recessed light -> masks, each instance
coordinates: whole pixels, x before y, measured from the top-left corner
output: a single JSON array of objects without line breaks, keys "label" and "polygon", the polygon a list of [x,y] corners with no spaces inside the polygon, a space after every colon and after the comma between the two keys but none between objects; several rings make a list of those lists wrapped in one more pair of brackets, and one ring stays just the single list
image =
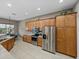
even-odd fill
[{"label": "recessed light", "polygon": [[28,15],[27,11],[25,14],[26,15]]},{"label": "recessed light", "polygon": [[63,1],[64,0],[59,0],[59,3],[62,3]]},{"label": "recessed light", "polygon": [[12,13],[12,15],[16,15],[16,13]]},{"label": "recessed light", "polygon": [[8,2],[8,7],[11,7],[13,5],[9,3]]},{"label": "recessed light", "polygon": [[38,8],[36,9],[40,11],[42,9]]}]

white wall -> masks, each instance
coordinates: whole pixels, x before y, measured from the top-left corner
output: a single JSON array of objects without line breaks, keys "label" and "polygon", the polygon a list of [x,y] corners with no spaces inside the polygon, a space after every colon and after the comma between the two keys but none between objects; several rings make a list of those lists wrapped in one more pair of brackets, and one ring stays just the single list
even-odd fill
[{"label": "white wall", "polygon": [[24,21],[20,21],[19,24],[19,34],[22,36],[26,34],[31,34],[33,32],[28,32],[26,29],[25,24],[26,20],[22,20]]},{"label": "white wall", "polygon": [[75,8],[75,10],[77,13],[77,59],[79,59],[79,1]]},{"label": "white wall", "polygon": [[25,30],[25,23],[26,22],[23,21],[19,22],[19,34],[22,35],[26,33]]}]

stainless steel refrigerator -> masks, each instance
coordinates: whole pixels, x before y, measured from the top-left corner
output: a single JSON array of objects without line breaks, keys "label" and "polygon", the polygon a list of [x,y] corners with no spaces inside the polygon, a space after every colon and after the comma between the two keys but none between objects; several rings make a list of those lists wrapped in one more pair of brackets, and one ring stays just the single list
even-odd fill
[{"label": "stainless steel refrigerator", "polygon": [[52,53],[55,53],[55,27],[53,26],[45,26],[43,30],[44,35],[43,36],[43,42],[42,49]]}]

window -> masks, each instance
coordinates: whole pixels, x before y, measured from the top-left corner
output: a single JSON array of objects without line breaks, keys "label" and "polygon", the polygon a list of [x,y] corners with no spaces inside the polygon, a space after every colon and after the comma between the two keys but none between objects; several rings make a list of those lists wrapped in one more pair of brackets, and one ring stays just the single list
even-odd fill
[{"label": "window", "polygon": [[0,34],[5,34],[11,32],[9,31],[14,31],[14,25],[6,24],[0,24]]}]

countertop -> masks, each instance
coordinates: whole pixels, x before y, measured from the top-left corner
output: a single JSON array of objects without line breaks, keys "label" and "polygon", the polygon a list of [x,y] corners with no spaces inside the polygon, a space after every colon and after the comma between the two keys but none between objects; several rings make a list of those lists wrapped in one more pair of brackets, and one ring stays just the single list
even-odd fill
[{"label": "countertop", "polygon": [[4,42],[13,38],[15,37],[13,36],[3,36],[5,37],[0,37],[0,40],[2,40],[0,43],[0,44]]},{"label": "countertop", "polygon": [[5,48],[1,45],[0,46],[0,59],[15,59]]}]

